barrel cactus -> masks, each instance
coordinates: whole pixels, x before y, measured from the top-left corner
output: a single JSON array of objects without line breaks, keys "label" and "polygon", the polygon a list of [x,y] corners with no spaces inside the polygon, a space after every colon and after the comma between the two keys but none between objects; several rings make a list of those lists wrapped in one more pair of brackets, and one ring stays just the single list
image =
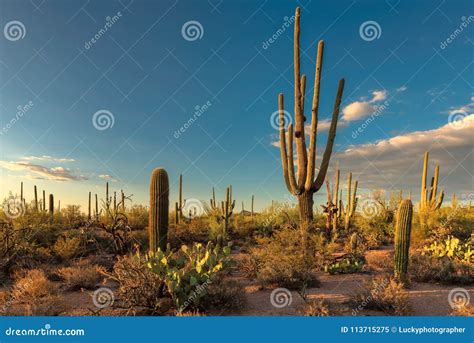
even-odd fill
[{"label": "barrel cactus", "polygon": [[149,243],[150,251],[155,252],[159,246],[162,251],[166,251],[167,242],[168,224],[169,202],[169,180],[167,172],[162,168],[157,168],[153,170],[151,177],[149,193],[150,193],[150,204],[148,232],[149,234]]},{"label": "barrel cactus", "polygon": [[411,228],[412,224],[413,206],[411,200],[405,199],[400,204],[397,212],[397,216],[395,232],[395,243],[394,266],[394,273],[397,278],[405,279],[407,273],[409,258],[409,252]]}]

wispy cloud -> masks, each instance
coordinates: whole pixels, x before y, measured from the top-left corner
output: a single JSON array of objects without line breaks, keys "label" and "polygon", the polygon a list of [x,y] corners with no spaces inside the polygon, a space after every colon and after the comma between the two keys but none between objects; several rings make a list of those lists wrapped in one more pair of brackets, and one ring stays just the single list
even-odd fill
[{"label": "wispy cloud", "polygon": [[21,160],[32,161],[38,161],[55,162],[62,163],[71,162],[75,162],[75,160],[71,158],[58,158],[46,155],[41,155],[43,156],[25,156],[20,158]]},{"label": "wispy cloud", "polygon": [[0,161],[0,167],[12,171],[21,172],[25,171],[34,173],[31,177],[38,179],[42,179],[56,181],[76,181],[87,180],[87,178],[81,175],[76,175],[69,169],[60,166],[51,168],[37,164],[33,164],[28,162],[4,161]]}]

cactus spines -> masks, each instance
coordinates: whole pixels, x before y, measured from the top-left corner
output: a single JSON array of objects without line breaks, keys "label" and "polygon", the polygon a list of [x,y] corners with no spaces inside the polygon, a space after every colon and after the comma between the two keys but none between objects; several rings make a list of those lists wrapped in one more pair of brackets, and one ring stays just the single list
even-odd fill
[{"label": "cactus spines", "polygon": [[412,222],[413,206],[411,201],[405,198],[400,204],[397,213],[395,233],[395,243],[394,266],[394,273],[397,278],[405,279],[408,269],[410,238]]},{"label": "cactus spines", "polygon": [[37,187],[38,186],[34,185],[34,189],[35,205],[35,209],[37,213],[39,209],[38,202],[38,200]]},{"label": "cactus spines", "polygon": [[52,217],[54,214],[54,196],[53,194],[49,194],[49,213]]},{"label": "cactus spines", "polygon": [[155,252],[158,247],[163,251],[165,251],[167,246],[169,199],[169,182],[168,175],[165,169],[161,168],[157,168],[152,171],[149,190],[150,196],[150,200],[149,223],[148,227],[150,252],[151,251]]},{"label": "cactus spines", "polygon": [[[315,159],[320,87],[323,57],[324,41],[319,41],[316,63],[312,108],[309,149],[307,153],[304,129],[305,125],[304,104],[305,97],[306,75],[300,75],[300,46],[299,42],[300,30],[300,9],[296,8],[294,31],[294,104],[295,130],[293,134],[293,124],[289,123],[287,133],[285,129],[284,106],[284,95],[280,93],[278,99],[279,123],[280,149],[284,179],[289,192],[298,198],[300,222],[304,244],[307,227],[313,223],[313,194],[319,190],[324,182],[329,164],[335,138],[340,104],[344,86],[344,79],[340,80],[333,111],[331,125],[329,131],[327,144],[317,176],[315,178]],[[293,157],[293,140],[295,140],[297,155],[297,173],[295,177]]]},{"label": "cactus spines", "polygon": [[91,218],[91,192],[89,192],[88,197],[88,219],[90,222]]}]

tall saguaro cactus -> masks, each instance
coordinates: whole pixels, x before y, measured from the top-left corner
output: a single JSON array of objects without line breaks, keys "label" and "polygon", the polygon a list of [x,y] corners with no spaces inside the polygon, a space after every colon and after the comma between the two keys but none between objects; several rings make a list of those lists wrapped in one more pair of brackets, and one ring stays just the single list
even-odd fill
[{"label": "tall saguaro cactus", "polygon": [[410,239],[413,209],[412,202],[406,198],[400,204],[397,212],[397,216],[395,232],[395,242],[394,265],[394,273],[397,278],[405,279],[408,268]]},{"label": "tall saguaro cactus", "polygon": [[150,251],[156,251],[158,247],[163,251],[166,251],[168,228],[169,204],[169,179],[166,170],[162,168],[157,168],[152,171],[149,190],[150,196],[150,200],[149,223],[148,227]]},{"label": "tall saguaro cactus", "polygon": [[[280,147],[283,173],[286,185],[290,193],[297,197],[299,207],[300,225],[303,235],[313,222],[313,194],[319,190],[324,182],[329,164],[336,133],[340,105],[344,87],[344,79],[340,80],[337,92],[326,146],[318,173],[315,178],[315,166],[316,144],[321,76],[323,57],[324,41],[319,41],[316,62],[313,99],[311,109],[311,119],[309,149],[309,156],[306,148],[305,131],[305,118],[304,110],[306,79],[306,75],[300,75],[300,9],[296,8],[294,31],[294,107],[295,129],[293,133],[293,123],[289,123],[287,132],[285,132],[284,103],[284,96],[281,92],[278,99]],[[293,140],[296,144],[297,156],[297,173],[295,177],[293,150]]]},{"label": "tall saguaro cactus", "polygon": [[88,197],[88,219],[90,222],[91,218],[91,192],[89,192]]}]

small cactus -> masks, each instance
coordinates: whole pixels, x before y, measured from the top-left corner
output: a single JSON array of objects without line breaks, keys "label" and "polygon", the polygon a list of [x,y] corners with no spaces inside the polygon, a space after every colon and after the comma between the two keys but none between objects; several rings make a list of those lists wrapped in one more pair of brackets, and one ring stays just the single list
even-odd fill
[{"label": "small cactus", "polygon": [[351,236],[350,240],[351,250],[352,253],[357,253],[358,248],[358,244],[359,238],[357,233],[353,233]]},{"label": "small cactus", "polygon": [[88,197],[88,219],[90,222],[91,218],[91,192],[89,192]]},{"label": "small cactus", "polygon": [[38,204],[38,200],[37,187],[35,184],[34,189],[35,205],[35,211],[38,212],[39,208]]},{"label": "small cactus", "polygon": [[169,180],[167,172],[162,168],[157,168],[152,171],[149,190],[150,196],[150,200],[149,223],[148,227],[150,251],[155,252],[159,246],[162,251],[166,251],[168,227],[169,203]]},{"label": "small cactus", "polygon": [[409,252],[411,228],[412,224],[413,206],[411,200],[405,199],[400,204],[397,212],[397,216],[395,232],[395,243],[394,266],[394,273],[397,278],[405,279],[407,274],[409,259]]}]

